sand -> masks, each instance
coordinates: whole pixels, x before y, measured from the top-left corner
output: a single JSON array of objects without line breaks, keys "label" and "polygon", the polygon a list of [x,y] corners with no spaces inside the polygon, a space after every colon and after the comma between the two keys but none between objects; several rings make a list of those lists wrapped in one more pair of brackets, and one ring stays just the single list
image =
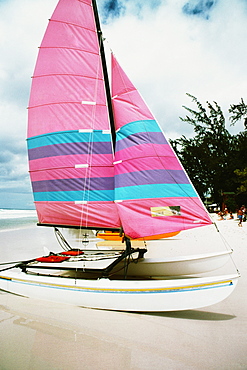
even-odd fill
[{"label": "sand", "polygon": [[[88,309],[21,297],[0,291],[0,369],[30,369],[34,370],[39,369],[111,369],[125,370],[132,369],[167,369],[171,370],[188,369],[222,369],[226,370],[247,369],[247,312],[246,308],[247,274],[247,223],[244,223],[242,228],[238,227],[237,221],[227,220],[216,222],[224,239],[234,250],[234,260],[241,274],[237,287],[230,297],[221,303],[203,309],[167,313],[139,314]],[[48,240],[51,249],[57,248],[52,229],[32,228],[0,233],[2,261],[10,261],[35,257],[42,254]],[[210,243],[212,233],[208,233],[207,242]]]}]

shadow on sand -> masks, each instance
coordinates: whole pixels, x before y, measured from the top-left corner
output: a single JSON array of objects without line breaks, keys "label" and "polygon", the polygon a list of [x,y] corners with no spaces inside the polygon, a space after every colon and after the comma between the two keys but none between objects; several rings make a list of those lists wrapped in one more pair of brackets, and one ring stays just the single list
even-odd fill
[{"label": "shadow on sand", "polygon": [[143,313],[143,315],[166,317],[182,319],[193,320],[216,321],[224,321],[233,319],[237,316],[212,312],[193,310],[186,310],[184,311],[160,312],[152,313]]}]

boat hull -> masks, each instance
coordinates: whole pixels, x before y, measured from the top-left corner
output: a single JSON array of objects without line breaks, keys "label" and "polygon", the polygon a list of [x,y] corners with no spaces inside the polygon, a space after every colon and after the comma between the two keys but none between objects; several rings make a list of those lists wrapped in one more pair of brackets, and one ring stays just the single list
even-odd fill
[{"label": "boat hull", "polygon": [[215,277],[163,280],[111,280],[107,279],[89,280],[79,280],[65,278],[31,275],[18,271],[9,271],[0,277],[0,289],[23,296],[57,302],[92,308],[111,310],[141,312],[151,312],[172,311],[192,309],[209,306],[225,299],[233,292],[238,280],[238,275],[227,275]]},{"label": "boat hull", "polygon": [[199,274],[216,270],[222,267],[229,261],[232,251],[228,251],[215,254],[209,254],[190,256],[180,257],[168,260],[161,260],[150,258],[144,258],[136,263],[135,261],[131,262],[128,266],[128,275],[131,276],[179,276],[186,275]]},{"label": "boat hull", "polygon": [[[216,270],[222,267],[229,261],[232,250],[224,252],[220,252],[216,254],[211,253],[191,256],[184,256],[171,259],[161,259],[149,258],[135,259],[130,261],[126,270],[126,262],[124,261],[120,262],[112,271],[113,274],[121,275],[125,274],[130,277],[161,277],[166,278],[169,276],[177,276],[199,274]],[[98,271],[99,277],[101,273],[101,269],[106,267],[110,264],[109,260],[105,259],[106,260],[79,262],[67,262],[67,261],[60,263],[37,263],[28,265],[27,270],[32,272],[50,275],[51,273],[62,274],[66,272],[66,266],[68,269],[69,274],[72,278],[76,273],[76,277],[80,271],[92,268]]]}]

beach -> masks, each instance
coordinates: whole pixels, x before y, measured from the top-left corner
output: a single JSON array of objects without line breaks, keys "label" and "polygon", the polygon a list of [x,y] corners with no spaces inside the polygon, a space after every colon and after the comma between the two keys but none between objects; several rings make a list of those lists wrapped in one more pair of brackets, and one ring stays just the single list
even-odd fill
[{"label": "beach", "polygon": [[[159,313],[134,313],[97,310],[22,297],[0,291],[0,326],[1,330],[0,349],[0,370],[12,369],[108,369],[177,369],[247,369],[247,342],[247,301],[246,297],[247,281],[247,222],[239,228],[236,220],[216,221],[217,225],[225,242],[234,250],[233,259],[241,275],[237,286],[232,295],[222,302],[202,309]],[[1,262],[18,261],[44,255],[43,247],[55,251],[59,249],[52,229],[39,227],[32,222],[15,228],[0,230],[1,244]],[[210,231],[205,239],[209,245],[212,236]]]}]

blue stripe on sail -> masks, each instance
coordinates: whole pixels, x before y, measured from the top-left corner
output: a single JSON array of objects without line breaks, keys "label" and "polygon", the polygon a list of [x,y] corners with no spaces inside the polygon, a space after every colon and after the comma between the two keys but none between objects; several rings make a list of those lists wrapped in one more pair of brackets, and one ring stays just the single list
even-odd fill
[{"label": "blue stripe on sail", "polygon": [[161,130],[155,120],[143,120],[139,121],[131,122],[121,127],[119,131],[117,131],[117,140],[121,140],[124,137],[135,134],[139,134],[142,132],[161,132]]},{"label": "blue stripe on sail", "polygon": [[51,145],[30,149],[28,151],[29,160],[33,160],[43,158],[58,156],[62,156],[78,154],[112,154],[112,147],[110,142],[92,142],[94,143],[88,142],[76,142],[74,143],[67,143]]},{"label": "blue stripe on sail", "polygon": [[69,143],[82,142],[110,142],[111,140],[110,133],[105,133],[103,134],[102,130],[95,130],[92,132],[78,132],[78,130],[72,130],[70,131],[64,131],[51,133],[43,135],[36,136],[28,138],[27,141],[28,149],[32,149],[45,146],[52,145]]},{"label": "blue stripe on sail", "polygon": [[73,191],[96,190],[114,190],[114,177],[96,177],[94,178],[80,178],[62,179],[35,181],[32,182],[33,192],[43,192],[64,191]]},{"label": "blue stripe on sail", "polygon": [[163,198],[172,197],[170,198],[183,197],[197,197],[196,192],[190,184],[152,184],[150,185],[142,185],[132,186],[120,188],[115,188],[115,200],[127,200],[134,199]]},{"label": "blue stripe on sail", "polygon": [[188,178],[183,170],[169,170],[157,169],[155,170],[138,171],[127,173],[123,173],[115,176],[115,181],[116,187],[123,187],[140,185],[155,184],[191,184]]},{"label": "blue stripe on sail", "polygon": [[65,191],[43,192],[39,192],[33,193],[34,195],[34,200],[37,201],[48,201],[46,202],[53,201],[69,202],[82,201],[113,201],[114,199],[114,190],[100,190],[96,191]]}]

